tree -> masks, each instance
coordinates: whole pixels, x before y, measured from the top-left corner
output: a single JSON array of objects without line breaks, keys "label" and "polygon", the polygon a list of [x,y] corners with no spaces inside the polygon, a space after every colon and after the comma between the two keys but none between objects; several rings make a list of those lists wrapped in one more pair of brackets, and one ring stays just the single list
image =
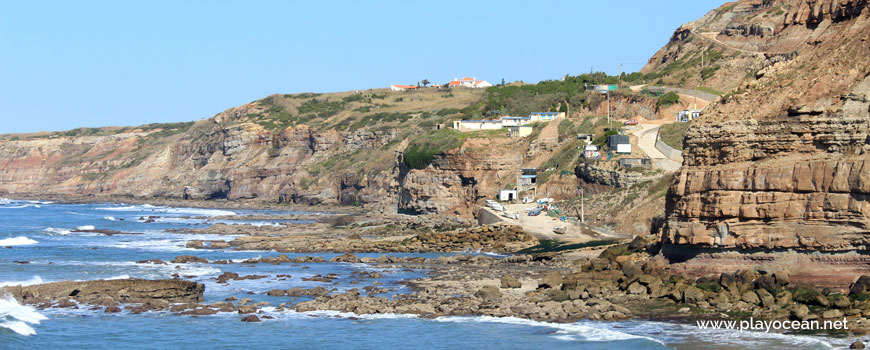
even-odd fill
[{"label": "tree", "polygon": [[425,88],[428,84],[432,83],[427,79],[423,79],[421,82],[424,86]]},{"label": "tree", "polygon": [[504,86],[505,84],[505,80],[503,77],[501,80],[501,84],[499,85]]}]

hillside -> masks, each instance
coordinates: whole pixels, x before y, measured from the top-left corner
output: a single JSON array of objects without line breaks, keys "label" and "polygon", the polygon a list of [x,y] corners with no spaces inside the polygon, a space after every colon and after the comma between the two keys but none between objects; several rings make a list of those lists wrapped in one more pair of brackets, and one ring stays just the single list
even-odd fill
[{"label": "hillside", "polygon": [[[603,135],[605,125],[606,101],[600,94],[585,91],[585,84],[617,79],[600,73],[532,84],[514,84],[486,89],[428,89],[394,93],[385,89],[323,94],[313,93],[273,95],[196,122],[125,127],[83,128],[63,132],[0,135],[0,195],[62,195],[111,199],[148,198],[255,201],[269,203],[353,205],[381,212],[446,213],[469,216],[474,204],[515,183],[515,172],[530,163],[543,164],[548,170],[543,177],[558,179],[551,186],[553,191],[571,196],[580,180],[571,174],[578,158],[576,133],[589,132]],[[570,108],[570,118],[553,130],[555,134],[539,138],[544,125],[535,126],[536,132],[529,138],[508,138],[505,130],[460,133],[449,128],[455,119],[484,118]],[[613,118],[657,117],[657,97],[625,90],[612,92]]]}]

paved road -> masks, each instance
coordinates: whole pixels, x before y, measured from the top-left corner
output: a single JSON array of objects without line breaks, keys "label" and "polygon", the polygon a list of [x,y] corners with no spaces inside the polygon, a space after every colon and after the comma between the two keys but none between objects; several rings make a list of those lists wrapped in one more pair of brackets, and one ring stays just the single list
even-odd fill
[{"label": "paved road", "polygon": [[638,147],[648,155],[651,159],[654,167],[660,169],[670,172],[674,172],[678,170],[681,165],[681,163],[668,158],[655,147],[657,133],[661,126],[656,124],[640,124],[641,129],[633,133],[634,135],[638,137]]}]

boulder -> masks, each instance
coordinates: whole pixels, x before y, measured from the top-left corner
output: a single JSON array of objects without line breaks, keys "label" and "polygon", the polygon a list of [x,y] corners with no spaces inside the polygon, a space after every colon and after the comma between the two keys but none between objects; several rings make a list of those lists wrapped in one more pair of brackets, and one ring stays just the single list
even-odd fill
[{"label": "boulder", "polygon": [[349,252],[328,260],[331,262],[337,262],[356,263],[360,263],[360,258],[355,255]]},{"label": "boulder", "polygon": [[841,309],[847,309],[851,307],[851,301],[847,296],[843,295],[836,295],[838,296],[834,296],[831,305],[836,308]]},{"label": "boulder", "polygon": [[752,305],[759,305],[760,301],[758,294],[754,291],[745,291],[741,296],[741,300]]},{"label": "boulder", "polygon": [[646,294],[647,294],[647,287],[646,287],[638,282],[633,282],[628,286],[627,290],[629,294],[639,295]]},{"label": "boulder", "polygon": [[207,259],[194,256],[190,255],[185,255],[181,256],[177,256],[173,259],[172,263],[208,263]]},{"label": "boulder", "polygon": [[502,295],[501,291],[497,287],[493,286],[484,286],[473,295],[485,301],[495,301],[500,299]]},{"label": "boulder", "polygon": [[774,277],[768,274],[769,275],[762,275],[757,278],[754,283],[755,289],[759,289],[774,290],[778,289],[778,285]]},{"label": "boulder", "polygon": [[789,309],[789,316],[791,320],[797,320],[802,321],[808,318],[809,310],[807,306],[802,304],[793,304]]},{"label": "boulder", "polygon": [[777,285],[781,286],[782,287],[788,286],[790,283],[790,276],[788,271],[784,270],[775,271],[772,275]]},{"label": "boulder", "polygon": [[864,343],[860,341],[856,341],[852,343],[849,348],[852,349],[864,349],[865,347]]},{"label": "boulder", "polygon": [[239,305],[237,308],[239,314],[250,314],[255,313],[258,311],[258,307],[254,305]]},{"label": "boulder", "polygon": [[850,294],[864,294],[870,292],[870,274],[861,276],[854,282],[850,288]]},{"label": "boulder", "polygon": [[556,289],[560,287],[563,281],[563,277],[562,277],[561,273],[554,271],[550,272],[541,280],[539,282],[538,289],[547,288],[551,288]]},{"label": "boulder", "polygon": [[776,294],[776,300],[777,304],[781,306],[788,305],[792,303],[792,293],[788,291],[782,291]]},{"label": "boulder", "polygon": [[501,288],[521,288],[522,284],[519,280],[514,277],[510,275],[503,275],[500,280],[501,284]]},{"label": "boulder", "polygon": [[117,313],[121,312],[121,309],[117,306],[110,306],[105,309],[105,313]]},{"label": "boulder", "polygon": [[761,301],[761,305],[768,308],[776,304],[776,298],[765,289],[759,289],[755,291],[755,292],[760,300]]},{"label": "boulder", "polygon": [[833,309],[825,311],[820,315],[825,319],[831,319],[840,318],[843,316],[843,312],[840,310],[836,309]]},{"label": "boulder", "polygon": [[241,319],[242,322],[246,322],[250,323],[261,322],[260,318],[259,318],[255,315],[250,315]]},{"label": "boulder", "polygon": [[705,298],[704,292],[700,289],[694,286],[688,286],[683,293],[683,302],[686,303],[695,304],[699,302],[704,300]]}]

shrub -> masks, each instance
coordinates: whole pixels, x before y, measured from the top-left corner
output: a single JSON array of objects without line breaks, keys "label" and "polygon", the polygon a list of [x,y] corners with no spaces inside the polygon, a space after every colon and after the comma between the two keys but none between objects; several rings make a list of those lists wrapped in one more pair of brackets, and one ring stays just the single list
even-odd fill
[{"label": "shrub", "polygon": [[717,65],[717,66],[708,67],[701,70],[700,75],[701,73],[701,80],[705,80],[713,76],[715,72],[721,67]]},{"label": "shrub", "polygon": [[404,163],[409,167],[413,169],[422,169],[427,167],[432,161],[436,154],[443,153],[451,150],[460,147],[464,139],[464,135],[457,131],[452,129],[444,129],[423,135],[410,143],[404,152]]},{"label": "shrub", "polygon": [[674,104],[679,102],[680,101],[679,97],[676,93],[672,92],[669,92],[664,94],[660,97],[659,98],[657,102],[657,107],[660,108],[666,107]]}]

